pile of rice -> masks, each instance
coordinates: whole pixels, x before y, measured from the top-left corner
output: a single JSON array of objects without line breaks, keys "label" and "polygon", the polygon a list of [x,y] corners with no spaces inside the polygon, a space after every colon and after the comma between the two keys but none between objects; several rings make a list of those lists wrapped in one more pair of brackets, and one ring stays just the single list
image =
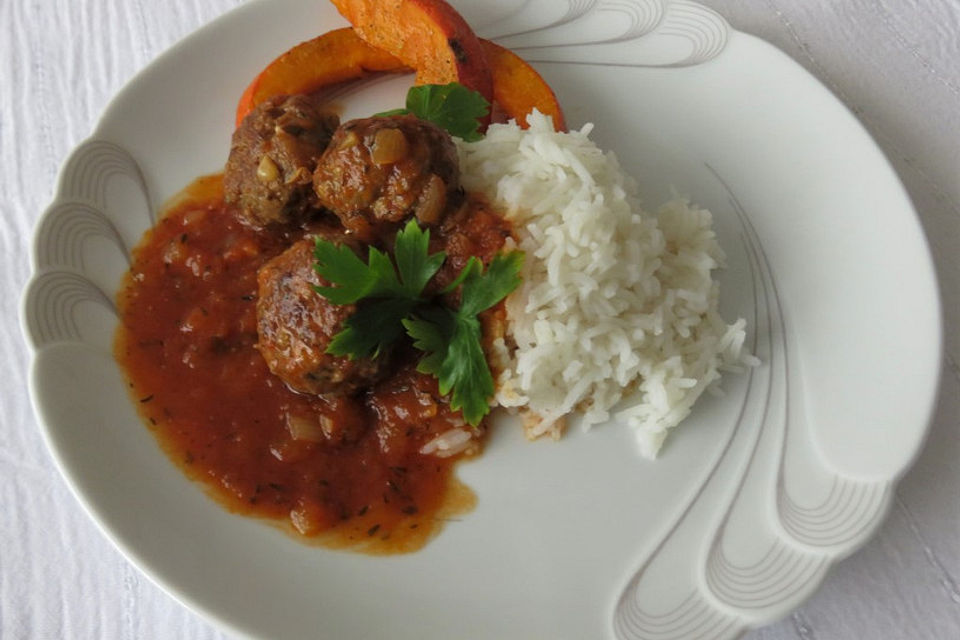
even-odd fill
[{"label": "pile of rice", "polygon": [[745,320],[726,324],[717,311],[718,287],[711,274],[724,260],[713,231],[711,213],[680,198],[664,204],[654,216],[641,211],[635,182],[622,171],[613,153],[603,153],[589,138],[592,124],[568,133],[554,131],[551,119],[534,111],[525,130],[513,123],[491,126],[482,141],[459,144],[463,186],[483,193],[513,221],[520,249],[526,252],[522,286],[507,299],[507,341],[496,344],[502,370],[497,381],[497,403],[522,412],[527,437],[560,436],[568,415],[582,410],[584,426],[615,420],[635,427],[641,454],[655,458],[668,431],[687,416],[698,397],[720,377],[720,369],[750,360],[744,350]]}]

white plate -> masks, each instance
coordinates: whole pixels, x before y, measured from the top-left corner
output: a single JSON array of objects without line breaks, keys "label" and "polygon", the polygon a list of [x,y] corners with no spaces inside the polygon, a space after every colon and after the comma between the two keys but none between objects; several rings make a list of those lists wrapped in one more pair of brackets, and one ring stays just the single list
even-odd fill
[{"label": "white plate", "polygon": [[[712,210],[730,266],[721,276],[723,313],[749,319],[751,344],[764,365],[724,380],[725,396],[704,398],[653,464],[639,459],[627,430],[609,424],[585,434],[574,428],[563,442],[527,444],[507,418],[496,423],[485,456],[460,468],[460,476],[479,495],[479,506],[415,555],[374,558],[306,546],[257,521],[226,513],[168,461],[132,407],[109,349],[117,320],[112,301],[132,246],[150,224],[157,205],[198,175],[220,170],[226,157],[237,98],[253,74],[284,49],[344,22],[321,1],[276,0],[249,3],[184,40],[135,78],[112,102],[93,137],[79,146],[62,171],[57,196],[36,230],[33,278],[24,296],[23,325],[34,352],[30,391],[50,449],[79,500],[128,558],[175,597],[225,628],[250,636],[342,638],[727,638],[785,615],[816,588],[833,562],[857,549],[880,526],[898,479],[921,446],[937,385],[941,330],[933,269],[916,216],[894,173],[855,119],[821,86],[781,52],[750,36],[733,31],[718,15],[686,0],[457,2],[479,33],[519,49],[557,90],[571,127],[595,121],[595,138],[638,177],[652,206],[676,188]],[[347,116],[400,104],[408,78],[380,82],[347,99]]]}]

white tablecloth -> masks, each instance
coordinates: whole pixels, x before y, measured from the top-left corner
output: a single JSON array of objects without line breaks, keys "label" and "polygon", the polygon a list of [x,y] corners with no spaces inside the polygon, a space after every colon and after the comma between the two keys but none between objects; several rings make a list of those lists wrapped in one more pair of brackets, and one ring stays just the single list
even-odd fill
[{"label": "white tablecloth", "polygon": [[[185,638],[209,640],[226,637],[145,579],[114,550],[74,501],[44,448],[26,393],[27,352],[17,321],[19,295],[30,273],[28,248],[33,226],[52,194],[58,169],[70,149],[90,133],[107,100],[138,70],[180,37],[240,3],[236,0],[0,0],[0,241],[4,263],[1,275],[0,375],[4,380],[0,421],[0,638]],[[944,301],[947,338],[939,403],[925,451],[897,489],[893,511],[874,541],[837,567],[817,594],[797,612],[777,624],[753,632],[752,638],[823,640],[855,638],[960,638],[960,231],[960,0],[699,0],[723,13],[736,28],[767,38],[825,83],[863,122],[890,158],[916,204],[936,262]]]}]

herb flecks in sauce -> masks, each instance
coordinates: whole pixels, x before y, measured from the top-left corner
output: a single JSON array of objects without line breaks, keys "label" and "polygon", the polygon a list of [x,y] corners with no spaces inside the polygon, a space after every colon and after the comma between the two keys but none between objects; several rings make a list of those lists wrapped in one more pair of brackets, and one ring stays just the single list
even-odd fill
[{"label": "herb flecks in sauce", "polygon": [[[419,454],[420,448],[459,418],[433,376],[416,371],[419,352],[410,347],[400,350],[396,371],[369,391],[354,397],[329,398],[293,392],[271,373],[257,349],[256,297],[258,268],[309,232],[309,226],[257,232],[240,223],[223,202],[220,176],[200,178],[176,200],[135,250],[133,267],[117,298],[122,317],[115,352],[131,381],[130,395],[171,459],[191,478],[201,482],[231,511],[271,520],[325,546],[375,553],[409,552],[422,547],[445,521],[473,507],[474,497],[452,474],[454,460]],[[448,286],[473,255],[494,256],[510,233],[505,223],[479,201],[470,201],[469,211],[452,222],[446,232],[463,244],[462,252],[447,250],[447,263],[436,278],[438,286]],[[346,443],[314,442],[292,438],[289,417],[351,421],[361,419],[367,425],[357,440]],[[502,322],[502,304],[480,315],[483,322]],[[376,524],[375,536],[366,534]]]}]

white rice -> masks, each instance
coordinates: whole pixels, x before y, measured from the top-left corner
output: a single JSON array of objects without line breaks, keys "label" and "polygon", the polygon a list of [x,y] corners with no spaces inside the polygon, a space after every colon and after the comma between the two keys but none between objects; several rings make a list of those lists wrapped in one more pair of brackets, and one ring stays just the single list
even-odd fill
[{"label": "white rice", "polygon": [[503,368],[497,382],[497,402],[523,412],[527,437],[559,436],[570,413],[581,409],[585,426],[613,420],[635,427],[641,454],[655,458],[668,431],[687,416],[699,395],[720,377],[720,367],[744,362],[745,320],[726,324],[717,312],[718,287],[711,274],[725,259],[713,233],[711,212],[678,198],[662,206],[655,216],[641,211],[635,182],[622,171],[613,153],[603,153],[589,138],[590,123],[578,131],[554,132],[552,120],[536,111],[528,117],[527,131],[513,123],[491,126],[482,141],[459,144],[462,180],[466,189],[482,192],[513,221],[520,249],[526,252],[522,286],[507,299],[507,342],[498,344]]},{"label": "white rice", "polygon": [[461,427],[450,429],[432,439],[421,447],[420,453],[426,455],[432,455],[443,458],[458,454],[464,451],[470,446],[474,439],[475,431],[466,429]]}]

